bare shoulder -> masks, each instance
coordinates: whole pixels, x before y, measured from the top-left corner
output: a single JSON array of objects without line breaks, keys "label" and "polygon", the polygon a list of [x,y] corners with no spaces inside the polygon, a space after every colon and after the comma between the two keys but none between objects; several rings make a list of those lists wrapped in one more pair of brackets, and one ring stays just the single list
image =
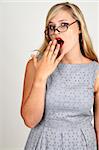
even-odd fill
[{"label": "bare shoulder", "polygon": [[34,78],[35,72],[34,66],[33,59],[29,59],[26,65],[24,77],[23,89],[22,102],[22,106],[20,107],[22,107],[26,100],[29,95],[30,91],[31,90]]},{"label": "bare shoulder", "polygon": [[25,88],[29,88],[28,89],[31,87],[34,77],[35,73],[35,69],[33,59],[32,57],[31,59],[29,59],[26,65],[25,74],[24,78]]},{"label": "bare shoulder", "polygon": [[26,70],[31,71],[34,69],[34,65],[33,58],[32,58],[28,60],[26,66]]}]

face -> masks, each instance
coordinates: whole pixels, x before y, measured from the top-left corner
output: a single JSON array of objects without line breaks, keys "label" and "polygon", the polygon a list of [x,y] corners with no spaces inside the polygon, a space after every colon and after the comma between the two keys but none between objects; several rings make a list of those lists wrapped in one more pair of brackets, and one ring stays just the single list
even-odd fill
[{"label": "face", "polygon": [[[80,33],[79,28],[77,21],[75,22],[75,19],[74,18],[72,18],[72,16],[67,11],[64,11],[62,10],[57,13],[57,15],[53,19],[50,20],[49,24],[51,29],[52,29],[53,32],[53,27],[56,26],[56,29],[57,27],[62,26],[60,27],[60,30],[61,28],[65,28],[66,24],[70,24],[73,23],[72,25],[69,26],[68,29],[65,31],[64,32],[59,32],[57,30],[55,30],[55,32],[53,34],[50,33],[49,37],[50,36],[50,39],[52,40],[56,38],[61,38],[64,42],[63,46],[61,47],[61,52],[66,53],[73,49],[77,44],[79,45],[79,33]],[[75,22],[74,24],[73,22]]]}]

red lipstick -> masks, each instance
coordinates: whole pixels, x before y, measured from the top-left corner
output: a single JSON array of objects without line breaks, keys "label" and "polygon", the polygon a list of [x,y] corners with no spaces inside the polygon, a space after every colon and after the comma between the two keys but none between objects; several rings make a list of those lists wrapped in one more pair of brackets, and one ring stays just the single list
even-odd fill
[{"label": "red lipstick", "polygon": [[64,42],[60,37],[56,37],[58,38],[54,38],[56,39],[58,44],[60,44],[60,49],[64,43]]}]

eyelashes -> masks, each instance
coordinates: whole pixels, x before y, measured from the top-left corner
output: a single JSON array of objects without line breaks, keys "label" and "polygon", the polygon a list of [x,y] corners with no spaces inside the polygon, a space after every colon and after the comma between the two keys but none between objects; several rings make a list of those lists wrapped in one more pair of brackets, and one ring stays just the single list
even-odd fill
[{"label": "eyelashes", "polygon": [[64,25],[64,26],[68,26],[68,23],[63,22],[62,24],[61,22],[61,26]]},{"label": "eyelashes", "polygon": [[[68,26],[70,24],[66,22],[63,22],[58,26]],[[49,24],[48,26],[50,29],[54,29],[56,26],[57,25]]]}]

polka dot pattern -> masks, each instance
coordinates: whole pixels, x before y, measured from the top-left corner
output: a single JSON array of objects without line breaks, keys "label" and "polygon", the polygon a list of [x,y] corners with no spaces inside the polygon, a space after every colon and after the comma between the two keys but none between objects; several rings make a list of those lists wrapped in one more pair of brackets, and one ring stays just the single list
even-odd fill
[{"label": "polka dot pattern", "polygon": [[92,63],[86,64],[62,64],[60,63],[52,74],[48,77],[46,89],[45,100],[45,107],[44,114],[42,119],[36,127],[32,128],[30,132],[24,148],[24,150],[97,150],[96,136],[94,128],[91,122],[93,117],[91,110],[93,106],[94,102],[94,85],[96,77],[96,71],[99,70],[99,64],[95,61],[90,62]]}]

